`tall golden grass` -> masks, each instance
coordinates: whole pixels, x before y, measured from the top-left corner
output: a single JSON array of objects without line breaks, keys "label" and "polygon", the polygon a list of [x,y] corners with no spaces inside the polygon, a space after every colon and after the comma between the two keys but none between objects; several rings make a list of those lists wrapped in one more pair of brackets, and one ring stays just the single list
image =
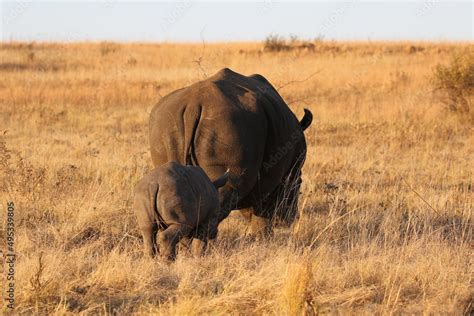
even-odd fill
[{"label": "tall golden grass", "polygon": [[[0,86],[2,178],[1,219],[5,224],[7,200],[16,203],[16,313],[85,314],[110,314],[149,313],[165,315],[240,314],[314,315],[319,313],[386,314],[396,313],[467,314],[472,311],[472,291],[474,131],[472,124],[463,123],[446,111],[433,92],[429,79],[438,64],[445,64],[452,55],[472,51],[472,43],[380,42],[320,42],[314,47],[272,52],[263,51],[263,43],[180,44],[122,44],[105,42],[68,44],[4,43],[0,45]],[[173,265],[141,256],[141,238],[131,209],[134,184],[152,166],[148,150],[147,123],[151,108],[165,94],[209,76],[224,66],[247,75],[259,72],[272,82],[299,118],[307,106],[316,116],[306,135],[309,147],[303,177],[299,219],[291,228],[278,228],[269,240],[249,241],[243,237],[247,223],[236,213],[221,224],[219,236],[203,258],[194,258],[182,251]]]}]

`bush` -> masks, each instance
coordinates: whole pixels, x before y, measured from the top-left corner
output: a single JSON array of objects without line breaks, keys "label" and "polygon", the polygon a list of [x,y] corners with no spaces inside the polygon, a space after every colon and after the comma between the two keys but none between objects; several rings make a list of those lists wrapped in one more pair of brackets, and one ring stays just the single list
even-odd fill
[{"label": "bush", "polygon": [[111,42],[107,42],[105,41],[100,43],[100,52],[102,56],[105,56],[115,52],[119,50],[120,46],[118,44]]},{"label": "bush", "polygon": [[266,37],[266,38],[264,42],[264,51],[274,51],[272,52],[286,51],[291,49],[291,46],[287,44],[285,38],[275,34],[271,34]]},{"label": "bush", "polygon": [[447,65],[438,65],[434,70],[432,81],[434,85],[435,91],[439,93],[441,100],[447,107],[451,111],[459,114],[466,118],[474,119],[473,97],[474,95],[474,53],[466,53],[457,56]]}]

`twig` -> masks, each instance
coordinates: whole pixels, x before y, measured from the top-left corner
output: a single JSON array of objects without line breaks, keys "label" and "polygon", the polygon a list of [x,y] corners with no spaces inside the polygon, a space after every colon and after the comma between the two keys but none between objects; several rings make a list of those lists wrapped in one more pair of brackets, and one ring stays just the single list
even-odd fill
[{"label": "twig", "polygon": [[37,295],[39,295],[41,290],[51,282],[53,280],[49,280],[42,282],[42,278],[45,266],[44,264],[43,257],[43,252],[40,252],[38,258],[38,266],[36,271],[32,277],[30,279],[30,285],[32,289],[36,294]]},{"label": "twig", "polygon": [[307,100],[313,99],[313,97],[304,97],[302,98],[298,98],[291,100],[290,100],[286,102],[288,105],[298,102],[303,102]]},{"label": "twig", "polygon": [[412,188],[404,178],[401,178],[402,180],[412,192],[413,192],[432,210],[439,216],[441,216],[439,212],[431,205],[416,191]]},{"label": "twig", "polygon": [[311,243],[308,248],[311,249],[314,245],[317,240],[332,226],[337,222],[348,215],[353,213],[361,208],[360,206],[359,208],[355,208],[355,209],[342,215],[336,219],[334,220],[328,225],[316,236]]},{"label": "twig", "polygon": [[191,61],[197,64],[205,78],[209,77],[208,76],[206,71],[202,65],[204,55],[206,46],[205,45],[204,36],[203,38],[203,33],[205,30],[206,26],[204,26],[200,33],[200,37],[202,41],[203,47],[200,57],[198,59]]},{"label": "twig", "polygon": [[302,80],[292,80],[285,83],[279,86],[278,86],[277,90],[280,90],[289,85],[296,83],[300,83],[304,82],[308,80],[317,74],[319,73],[324,69],[320,69],[309,75],[309,76]]}]

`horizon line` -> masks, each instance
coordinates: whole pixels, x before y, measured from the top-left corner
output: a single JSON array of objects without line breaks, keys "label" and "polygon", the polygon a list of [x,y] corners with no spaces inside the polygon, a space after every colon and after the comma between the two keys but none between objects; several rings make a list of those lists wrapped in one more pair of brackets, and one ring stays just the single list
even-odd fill
[{"label": "horizon line", "polygon": [[[38,40],[20,40],[12,39],[6,40],[0,39],[0,44],[32,43],[45,44],[96,44],[105,43],[128,44],[181,44],[185,45],[189,44],[193,45],[222,44],[237,44],[242,43],[251,44],[264,43],[266,39],[258,40],[213,40],[197,41],[193,40],[187,41],[177,40],[173,41],[163,40],[115,40],[103,39],[105,40],[96,39],[72,40],[74,41],[64,40],[46,40],[42,39]],[[313,43],[436,43],[443,44],[453,43],[460,44],[465,43],[467,44],[474,43],[474,40],[464,39],[441,39],[437,40],[431,39],[321,39],[297,39],[295,43],[302,43],[306,42]],[[288,40],[285,37],[284,40]]]}]

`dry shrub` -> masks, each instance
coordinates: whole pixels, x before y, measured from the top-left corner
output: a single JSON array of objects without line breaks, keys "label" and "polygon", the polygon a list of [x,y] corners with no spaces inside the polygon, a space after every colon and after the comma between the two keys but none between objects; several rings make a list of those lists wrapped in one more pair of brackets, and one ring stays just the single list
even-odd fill
[{"label": "dry shrub", "polygon": [[[289,41],[282,36],[274,34],[270,34],[265,38],[264,43],[264,51],[269,52],[275,52],[286,51],[299,50],[314,51],[316,46],[313,42],[303,40],[299,40],[296,36],[290,36]],[[321,39],[316,39],[317,42],[321,42]]]},{"label": "dry shrub", "polygon": [[432,80],[435,90],[441,93],[440,94],[441,102],[445,104],[449,110],[459,115],[460,117],[470,119],[470,120],[474,119],[473,97],[474,95],[474,52],[468,52],[466,53],[455,56],[448,65],[438,64],[434,71]]},{"label": "dry shrub", "polygon": [[264,42],[264,51],[275,52],[283,51],[287,51],[291,49],[291,46],[287,44],[287,42],[284,37],[280,36],[276,34],[271,34],[266,37],[266,38]]},{"label": "dry shrub", "polygon": [[116,52],[119,50],[120,46],[115,43],[106,41],[100,43],[100,52],[102,56],[105,56]]}]

